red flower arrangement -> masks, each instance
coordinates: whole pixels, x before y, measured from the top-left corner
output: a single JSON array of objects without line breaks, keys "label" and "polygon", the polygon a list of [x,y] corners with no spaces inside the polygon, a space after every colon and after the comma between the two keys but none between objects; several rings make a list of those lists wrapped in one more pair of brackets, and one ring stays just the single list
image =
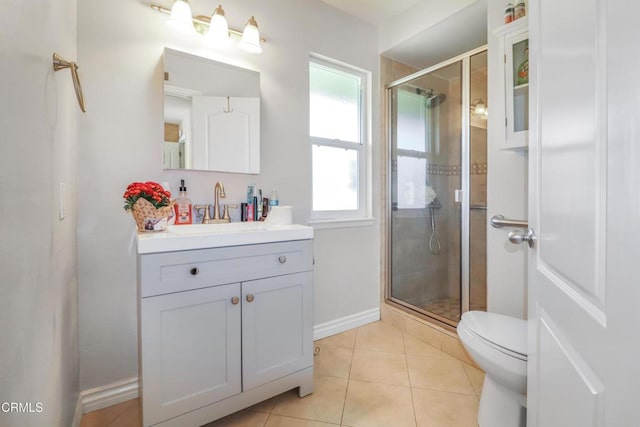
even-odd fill
[{"label": "red flower arrangement", "polygon": [[167,191],[159,184],[155,182],[147,182],[143,183],[135,182],[129,185],[123,195],[125,202],[124,207],[125,211],[131,210],[138,199],[144,199],[151,203],[156,209],[172,205],[171,204],[171,193]]}]

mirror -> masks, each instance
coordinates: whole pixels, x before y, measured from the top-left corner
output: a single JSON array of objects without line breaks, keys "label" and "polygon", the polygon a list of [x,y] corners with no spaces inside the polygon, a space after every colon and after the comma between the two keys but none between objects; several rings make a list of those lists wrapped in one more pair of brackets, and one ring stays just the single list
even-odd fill
[{"label": "mirror", "polygon": [[260,76],[258,72],[237,67],[171,49],[164,48],[164,118],[163,169],[183,169],[258,174],[260,166]]}]

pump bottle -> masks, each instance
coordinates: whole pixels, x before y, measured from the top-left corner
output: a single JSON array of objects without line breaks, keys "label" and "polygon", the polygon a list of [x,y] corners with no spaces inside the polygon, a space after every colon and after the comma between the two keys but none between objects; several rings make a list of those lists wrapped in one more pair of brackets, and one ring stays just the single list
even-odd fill
[{"label": "pump bottle", "polygon": [[184,180],[181,181],[179,196],[176,200],[175,207],[176,214],[175,217],[175,225],[192,224],[192,205],[191,201],[187,196],[187,189],[184,183]]}]

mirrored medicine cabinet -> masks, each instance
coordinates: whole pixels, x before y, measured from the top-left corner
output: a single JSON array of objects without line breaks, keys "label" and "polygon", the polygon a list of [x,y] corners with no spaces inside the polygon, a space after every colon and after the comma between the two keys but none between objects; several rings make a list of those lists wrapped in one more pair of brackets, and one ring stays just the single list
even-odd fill
[{"label": "mirrored medicine cabinet", "polygon": [[260,170],[260,76],[258,72],[215,61],[165,47],[163,56],[164,76],[164,120],[163,169],[179,169],[258,174]]}]

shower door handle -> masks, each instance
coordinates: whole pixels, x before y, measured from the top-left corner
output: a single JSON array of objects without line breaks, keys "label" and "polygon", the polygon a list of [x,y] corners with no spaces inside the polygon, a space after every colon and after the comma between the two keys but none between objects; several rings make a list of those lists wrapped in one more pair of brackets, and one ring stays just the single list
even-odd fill
[{"label": "shower door handle", "polygon": [[392,202],[391,207],[392,211],[397,211],[398,209],[398,203],[396,202]]},{"label": "shower door handle", "polygon": [[464,190],[460,189],[456,189],[454,192],[454,199],[456,203],[462,203],[464,195]]},{"label": "shower door handle", "polygon": [[534,231],[530,228],[525,231],[524,233],[520,231],[513,231],[509,233],[508,238],[511,243],[516,244],[521,244],[527,242],[529,248],[534,248],[536,237]]}]

